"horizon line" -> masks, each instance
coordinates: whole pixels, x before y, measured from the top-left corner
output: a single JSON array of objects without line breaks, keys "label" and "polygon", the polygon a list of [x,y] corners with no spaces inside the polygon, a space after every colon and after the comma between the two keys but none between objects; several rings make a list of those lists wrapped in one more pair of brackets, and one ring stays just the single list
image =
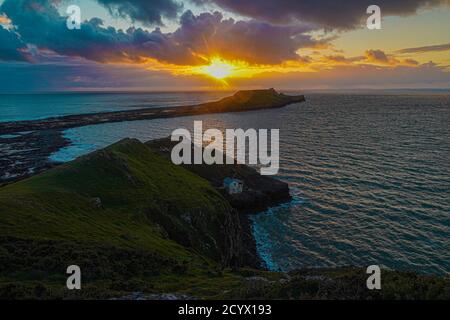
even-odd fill
[{"label": "horizon line", "polygon": [[[158,93],[205,93],[209,92],[213,93],[224,92],[224,93],[241,91],[246,90],[258,90],[271,89],[269,88],[240,88],[218,89],[182,89],[166,90],[162,89],[154,90],[138,89],[132,90],[134,89],[121,89],[77,90],[47,90],[25,91],[17,90],[19,91],[0,91],[0,95],[17,95],[21,94],[25,95],[42,94],[135,94]],[[281,92],[391,92],[400,91],[421,92],[419,91],[428,92],[450,92],[450,88],[337,88],[297,89],[291,89],[275,88],[276,91]]]}]

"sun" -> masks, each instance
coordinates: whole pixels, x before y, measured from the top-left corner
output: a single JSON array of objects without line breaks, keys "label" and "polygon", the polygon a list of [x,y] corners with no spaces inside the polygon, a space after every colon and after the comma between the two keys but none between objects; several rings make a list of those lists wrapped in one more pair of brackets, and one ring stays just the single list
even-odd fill
[{"label": "sun", "polygon": [[219,58],[216,58],[212,59],[209,65],[201,67],[201,72],[219,80],[222,80],[232,75],[233,73],[236,69],[236,67],[231,64],[224,61]]},{"label": "sun", "polygon": [[227,80],[233,78],[248,78],[253,76],[266,69],[261,69],[261,65],[255,66],[251,66],[248,62],[239,60],[226,60],[221,57],[215,56],[216,57],[203,58],[208,61],[208,64],[198,66],[194,66],[186,68],[181,74],[198,75],[206,76],[213,79],[227,87],[229,84]]}]

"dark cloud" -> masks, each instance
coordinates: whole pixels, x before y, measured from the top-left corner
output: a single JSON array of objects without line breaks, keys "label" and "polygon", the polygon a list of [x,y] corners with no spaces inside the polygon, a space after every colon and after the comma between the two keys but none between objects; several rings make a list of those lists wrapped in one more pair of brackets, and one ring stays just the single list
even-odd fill
[{"label": "dark cloud", "polygon": [[400,59],[399,57],[392,54],[388,55],[384,51],[380,50],[367,50],[365,53],[364,61],[370,63],[375,64],[379,64],[391,66],[418,66],[419,62],[413,59]]},{"label": "dark cloud", "polygon": [[254,21],[236,21],[232,19],[223,19],[222,14],[216,12],[212,14],[206,13],[196,16],[188,10],[180,19],[180,28],[171,35],[171,40],[187,50],[203,55],[210,56],[218,55],[227,59],[237,59],[260,64],[276,64],[288,60],[295,60],[299,58],[296,52],[301,47],[313,47],[322,43],[304,33],[312,30],[308,25],[298,26],[276,26],[266,23]]},{"label": "dark cloud", "polygon": [[410,48],[403,49],[398,51],[400,53],[416,53],[429,52],[446,51],[450,50],[450,43],[447,44],[435,45],[418,47]]},{"label": "dark cloud", "polygon": [[321,58],[318,62],[326,63],[330,63],[334,65],[346,65],[350,66],[357,65],[382,65],[386,67],[411,66],[410,67],[418,66],[419,62],[413,59],[401,59],[396,56],[391,54],[387,54],[381,50],[367,50],[364,56],[346,57],[340,54],[338,55],[328,55]]},{"label": "dark cloud", "polygon": [[367,50],[365,56],[366,54],[366,59],[370,62],[379,63],[383,63],[388,64],[390,60],[389,59],[387,55],[381,50]]},{"label": "dark cloud", "polygon": [[81,24],[81,30],[67,30],[65,17],[61,17],[51,0],[6,0],[1,8],[11,20],[17,31],[25,42],[36,46],[42,50],[51,50],[61,55],[76,56],[99,62],[140,62],[147,58],[153,58],[164,62],[181,65],[196,65],[205,63],[212,55],[219,55],[224,58],[244,60],[251,63],[276,64],[286,60],[299,58],[296,53],[297,49],[304,47],[312,47],[325,43],[313,39],[308,33],[312,28],[306,25],[288,26],[279,26],[253,21],[235,21],[231,19],[224,19],[220,13],[204,13],[197,16],[188,10],[180,17],[180,26],[174,33],[162,33],[158,28],[151,32],[138,28],[133,28],[123,31],[110,27],[103,27],[101,19],[95,18]]},{"label": "dark cloud", "polygon": [[25,44],[21,41],[17,33],[11,30],[7,30],[0,25],[0,60],[7,61],[13,60],[18,61],[28,61],[30,58],[27,52],[27,48]]},{"label": "dark cloud", "polygon": [[66,18],[61,16],[53,5],[52,1],[42,0],[6,0],[0,9],[5,12],[12,21],[16,31],[21,37],[24,42],[34,45],[42,49],[49,49],[61,54],[70,56],[74,55],[97,61],[118,60],[125,59],[124,50],[132,40],[131,37],[123,32],[119,32],[112,28],[103,28],[101,20],[96,18],[82,24],[82,30],[69,30],[66,25]]},{"label": "dark cloud", "polygon": [[177,17],[178,12],[183,9],[183,5],[173,0],[97,0],[100,4],[104,6],[109,10],[111,14],[131,19],[132,22],[138,21],[143,23],[146,25],[163,25],[162,17],[173,19]]},{"label": "dark cloud", "polygon": [[369,17],[366,13],[368,6],[375,4],[381,7],[382,15],[404,15],[413,14],[420,8],[426,6],[433,6],[441,4],[449,4],[448,0],[379,0],[374,2],[373,0],[345,0],[343,1],[331,0],[225,0],[191,0],[198,4],[215,4],[224,9],[229,10],[242,15],[266,21],[281,23],[288,21],[297,20],[317,23],[327,28],[340,28],[344,29],[354,27],[360,24],[361,20]]}]

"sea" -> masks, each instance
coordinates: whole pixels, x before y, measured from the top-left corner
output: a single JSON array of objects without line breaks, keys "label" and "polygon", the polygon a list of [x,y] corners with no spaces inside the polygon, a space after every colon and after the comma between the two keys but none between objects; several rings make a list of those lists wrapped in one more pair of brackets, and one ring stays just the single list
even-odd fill
[{"label": "sea", "polygon": [[[169,136],[174,129],[185,128],[192,130],[194,120],[202,120],[204,128],[280,129],[280,170],[276,178],[289,183],[293,201],[251,216],[258,251],[266,266],[272,270],[288,271],[296,268],[381,265],[386,268],[411,271],[427,274],[450,275],[450,94],[446,92],[305,92],[307,102],[277,109],[246,112],[102,124],[65,130],[63,134],[73,143],[51,155],[51,160],[66,162],[127,137],[136,138],[144,141]],[[0,95],[0,122],[36,119],[73,114],[125,110],[135,108],[189,105],[218,99],[230,95],[230,92],[199,92],[167,93],[77,93]]]}]

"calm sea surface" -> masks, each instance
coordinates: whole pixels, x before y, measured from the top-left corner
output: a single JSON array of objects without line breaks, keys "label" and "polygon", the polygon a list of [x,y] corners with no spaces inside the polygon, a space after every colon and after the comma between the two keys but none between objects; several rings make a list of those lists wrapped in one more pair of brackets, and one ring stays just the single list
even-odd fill
[{"label": "calm sea surface", "polygon": [[[289,183],[294,200],[290,203],[253,216],[253,229],[260,254],[271,269],[289,270],[295,268],[377,264],[392,268],[439,274],[450,274],[450,95],[408,95],[308,94],[306,103],[292,105],[281,109],[252,112],[117,123],[70,129],[63,133],[74,143],[51,156],[53,160],[66,161],[124,138],[131,137],[146,140],[168,136],[172,130],[181,127],[192,129],[194,120],[203,120],[205,128],[276,128],[280,129],[281,168],[278,178]],[[174,106],[216,100],[228,93],[167,93],[163,94],[90,94],[23,96],[0,96],[0,121],[34,119],[57,115],[117,110],[154,106]]]}]

